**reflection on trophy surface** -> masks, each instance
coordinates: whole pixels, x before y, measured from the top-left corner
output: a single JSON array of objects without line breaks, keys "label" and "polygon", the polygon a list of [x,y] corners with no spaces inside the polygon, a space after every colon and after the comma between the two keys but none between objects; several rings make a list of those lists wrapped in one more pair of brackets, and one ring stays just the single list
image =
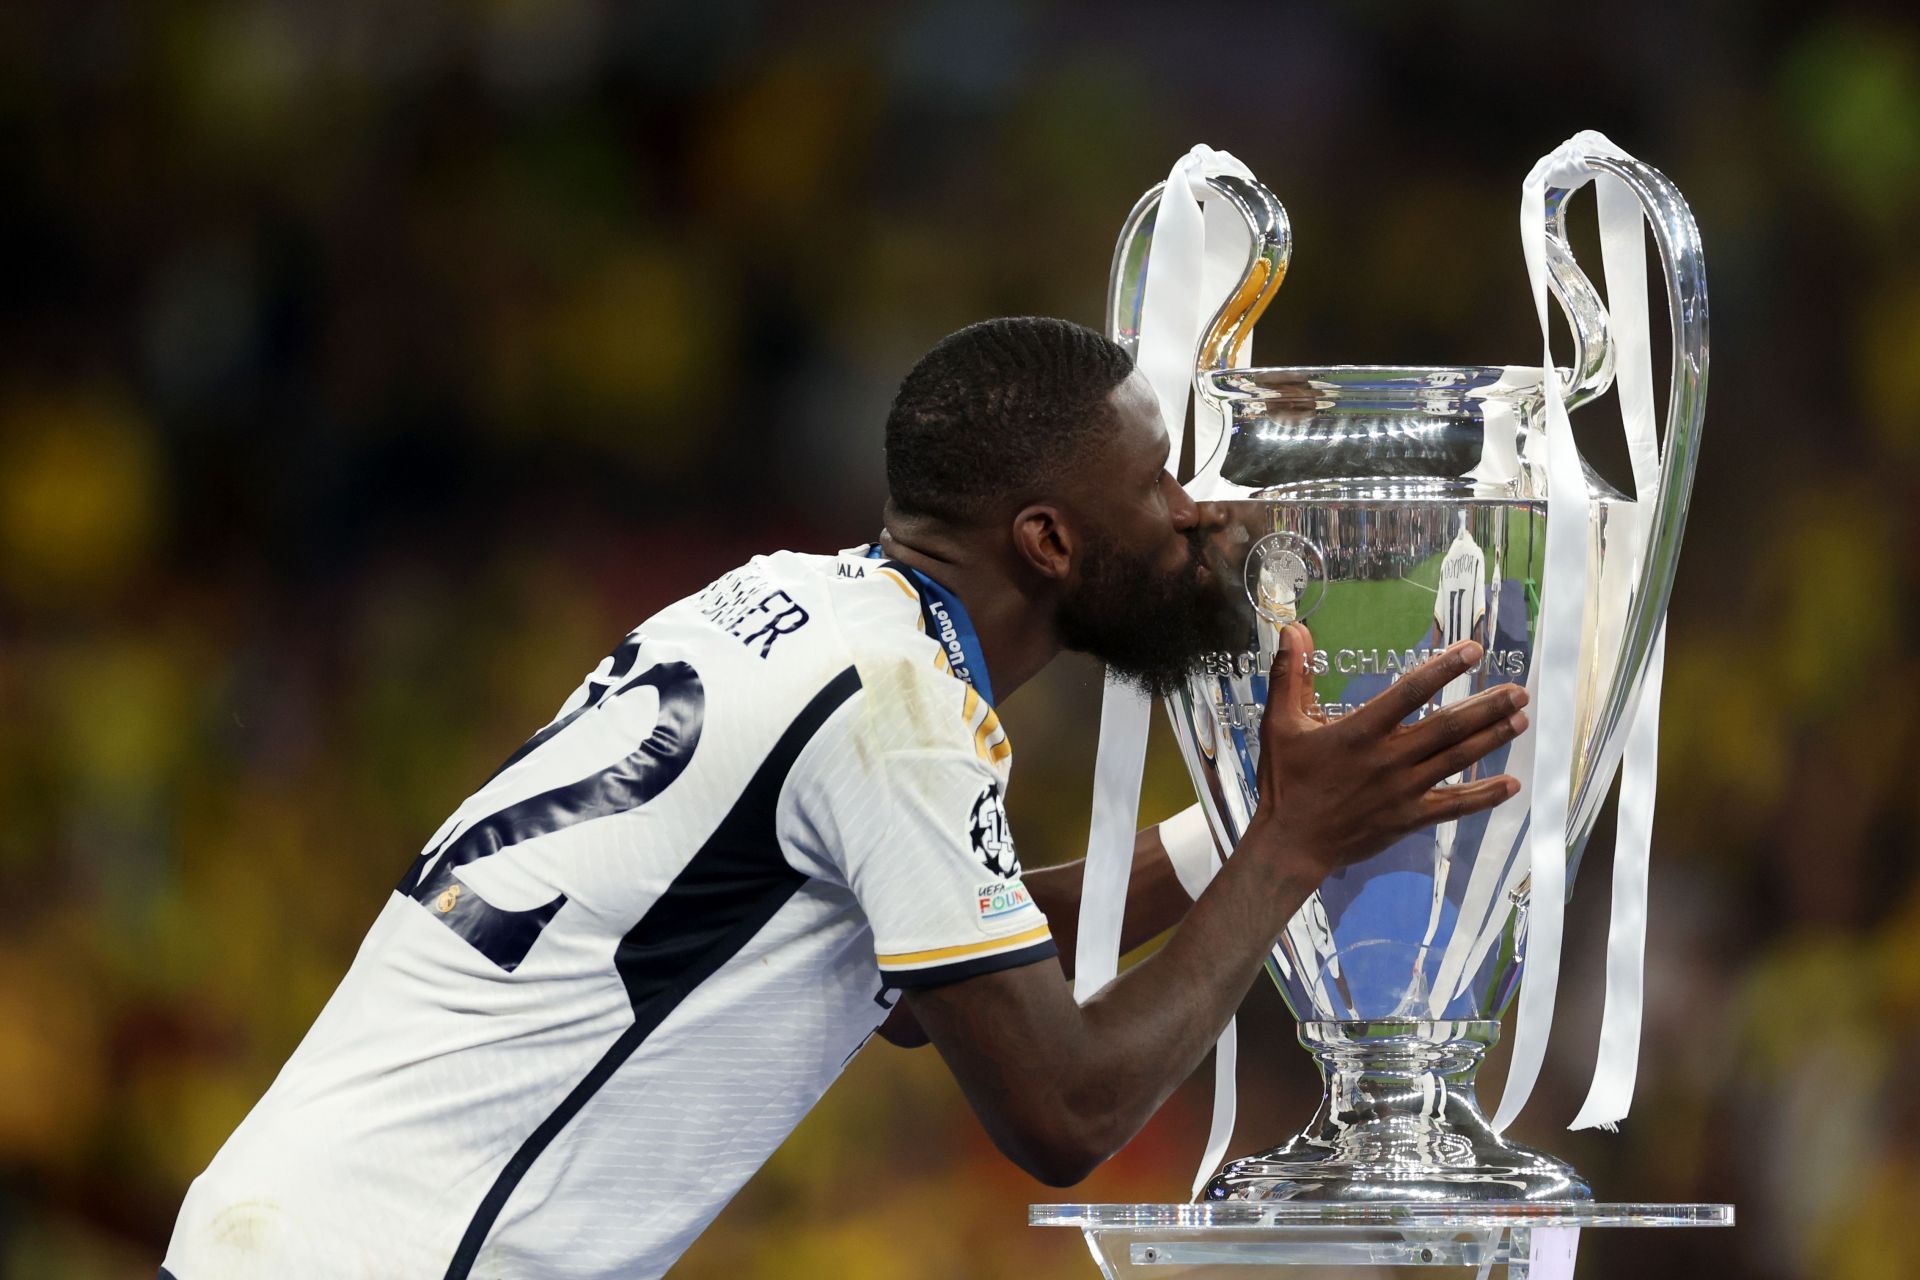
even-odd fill
[{"label": "reflection on trophy surface", "polygon": [[[1441,690],[1426,712],[1504,682],[1530,683],[1545,590],[1547,401],[1539,368],[1231,368],[1233,355],[1259,310],[1227,303],[1198,354],[1200,396],[1226,417],[1214,497],[1229,513],[1214,549],[1216,574],[1243,604],[1240,647],[1214,654],[1167,704],[1179,743],[1223,849],[1240,840],[1258,802],[1259,729],[1280,629],[1297,620],[1312,631],[1314,688],[1325,716],[1345,715],[1444,647],[1471,638],[1485,649],[1478,667]],[[1226,1164],[1201,1194],[1204,1200],[1590,1200],[1588,1184],[1564,1162],[1506,1140],[1491,1128],[1474,1095],[1474,1074],[1518,988],[1528,945],[1530,792],[1493,810],[1413,834],[1374,858],[1335,872],[1292,919],[1266,962],[1326,1080],[1326,1096],[1306,1129],[1279,1149]],[[1589,472],[1584,528],[1588,565],[1577,674],[1546,695],[1570,700],[1575,727],[1567,848],[1575,859],[1613,777],[1671,584],[1704,396],[1705,298],[1697,235],[1684,203],[1664,177],[1636,160],[1605,161],[1649,209],[1674,305],[1675,376],[1661,491],[1635,502]],[[1568,408],[1605,391],[1614,373],[1605,310],[1568,252],[1559,216],[1566,191],[1548,192],[1548,272],[1577,340],[1573,368],[1558,372]],[[1251,263],[1285,261],[1285,216],[1269,192],[1238,178],[1211,180],[1243,215],[1254,234]],[[1150,234],[1151,193],[1129,222],[1116,257],[1113,328],[1124,335],[1139,312],[1141,239]],[[1531,769],[1531,736],[1499,748],[1451,782]],[[1581,518],[1577,493],[1556,515]]]},{"label": "reflection on trophy surface", "polygon": [[[1517,982],[1525,913],[1518,854],[1524,847],[1509,808],[1411,835],[1377,857],[1335,873],[1291,921],[1268,965],[1329,1077],[1329,1096],[1312,1129],[1283,1150],[1229,1167],[1207,1193],[1231,1197],[1252,1177],[1263,1192],[1296,1161],[1347,1166],[1343,1173],[1384,1166],[1428,1168],[1419,1185],[1465,1198],[1446,1170],[1460,1166],[1476,1186],[1503,1197],[1586,1196],[1585,1184],[1557,1162],[1502,1142],[1487,1130],[1473,1098],[1472,1073]],[[1251,606],[1243,651],[1221,654],[1172,701],[1212,804],[1236,839],[1252,815],[1267,677],[1282,625],[1298,619],[1315,636],[1311,664],[1321,711],[1330,717],[1346,714],[1441,648],[1471,638],[1486,649],[1478,668],[1441,691],[1439,705],[1526,675],[1544,526],[1537,502],[1469,484],[1437,479],[1425,484],[1402,481],[1362,494],[1315,482],[1300,491],[1270,490],[1232,505],[1232,528],[1248,536],[1235,550]],[[1338,1199],[1415,1189],[1405,1176],[1382,1182],[1343,1176],[1325,1186]],[[1505,771],[1510,747],[1502,747],[1457,781]],[[1287,1187],[1295,1199],[1318,1188]]]}]

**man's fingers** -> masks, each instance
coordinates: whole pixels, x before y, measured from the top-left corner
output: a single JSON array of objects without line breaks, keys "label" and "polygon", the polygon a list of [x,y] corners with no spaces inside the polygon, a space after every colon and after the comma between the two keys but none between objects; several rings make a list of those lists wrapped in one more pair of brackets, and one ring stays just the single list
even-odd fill
[{"label": "man's fingers", "polygon": [[1293,623],[1285,626],[1280,630],[1276,653],[1268,674],[1268,693],[1262,727],[1274,727],[1310,718],[1307,710],[1312,704],[1313,695],[1312,680],[1307,670],[1307,662],[1312,650],[1310,636],[1303,624]]},{"label": "man's fingers", "polygon": [[1298,682],[1298,705],[1301,713],[1317,722],[1326,723],[1326,716],[1319,704],[1310,666],[1315,649],[1310,631],[1304,623],[1291,624],[1297,632],[1299,663],[1302,678]]},{"label": "man's fingers", "polygon": [[1468,738],[1519,713],[1528,701],[1525,689],[1516,683],[1490,689],[1430,713],[1402,731],[1398,738],[1404,759],[1417,762],[1450,750]]},{"label": "man's fingers", "polygon": [[1503,774],[1495,777],[1461,785],[1437,787],[1427,792],[1421,800],[1425,825],[1460,819],[1492,808],[1519,792],[1520,784],[1516,778]]},{"label": "man's fingers", "polygon": [[1428,757],[1415,768],[1412,777],[1421,788],[1429,788],[1466,771],[1492,751],[1514,739],[1528,725],[1524,713],[1515,712]]},{"label": "man's fingers", "polygon": [[1439,693],[1448,683],[1469,671],[1480,661],[1484,651],[1480,644],[1470,640],[1458,643],[1422,663],[1346,718],[1373,733],[1386,733]]}]

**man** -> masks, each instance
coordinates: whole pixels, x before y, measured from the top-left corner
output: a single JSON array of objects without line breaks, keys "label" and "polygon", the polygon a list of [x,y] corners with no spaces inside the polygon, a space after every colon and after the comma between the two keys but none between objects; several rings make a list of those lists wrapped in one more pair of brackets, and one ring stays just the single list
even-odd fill
[{"label": "man", "polygon": [[895,1021],[889,1038],[933,1040],[998,1147],[1048,1184],[1075,1183],[1131,1137],[1212,1045],[1287,919],[1327,873],[1425,825],[1489,808],[1518,789],[1511,777],[1437,786],[1521,729],[1522,692],[1510,686],[1401,723],[1480,655],[1471,643],[1448,650],[1353,715],[1329,724],[1313,716],[1303,628],[1284,633],[1262,731],[1261,806],[1233,859],[1190,904],[1155,833],[1141,838],[1128,945],[1186,918],[1162,950],[1077,1006],[1057,960],[1055,933],[1077,910],[1078,867],[1022,875],[1001,807],[1012,755],[993,708],[1065,647],[1094,654],[1151,690],[1170,688],[1204,652],[1229,644],[1227,598],[1202,552],[1222,517],[1197,506],[1168,472],[1169,446],[1152,393],[1116,345],[1064,321],[1023,319],[980,323],[941,341],[905,378],[887,423],[889,502],[879,543],[831,557],[781,552],[754,560],[642,624],[428,842],[382,911],[344,981],[275,1083],[187,1194],[164,1267],[177,1280],[237,1277],[652,1277],[662,1273],[783,1139],[900,999],[921,1030]]}]

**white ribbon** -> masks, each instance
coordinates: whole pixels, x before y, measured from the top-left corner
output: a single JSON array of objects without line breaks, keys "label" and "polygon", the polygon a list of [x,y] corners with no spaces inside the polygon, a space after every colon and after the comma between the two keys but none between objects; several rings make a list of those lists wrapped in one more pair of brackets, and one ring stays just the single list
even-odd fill
[{"label": "white ribbon", "polygon": [[1082,1005],[1116,976],[1126,896],[1128,888],[1151,701],[1139,689],[1119,683],[1109,674],[1104,684],[1094,778],[1094,802],[1082,884],[1075,963],[1074,998]]},{"label": "white ribbon", "polygon": [[[1549,187],[1571,191],[1595,181],[1619,391],[1637,501],[1619,510],[1604,570],[1594,642],[1597,652],[1611,651],[1598,634],[1620,618],[1629,584],[1639,582],[1661,476],[1653,396],[1642,207],[1626,183],[1588,167],[1591,156],[1628,157],[1601,134],[1587,130],[1536,164],[1523,187],[1521,221],[1529,274],[1548,352],[1542,358],[1547,407],[1548,522],[1545,597],[1536,637],[1534,731],[1538,741],[1527,858],[1532,879],[1527,948],[1513,1058],[1494,1126],[1502,1130],[1519,1114],[1537,1080],[1552,1020],[1562,934],[1566,839],[1586,560],[1582,544],[1575,576],[1569,576],[1569,543],[1584,543],[1589,520],[1587,492],[1547,337],[1544,194]],[[1664,621],[1649,652],[1643,685],[1628,709],[1608,952],[1606,1006],[1593,1086],[1572,1127],[1611,1126],[1626,1115],[1636,1072],[1643,992],[1643,956],[1657,740],[1657,718],[1665,649]]]},{"label": "white ribbon", "polygon": [[[1636,700],[1630,707],[1622,762],[1610,914],[1605,1005],[1594,1076],[1589,1094],[1570,1128],[1613,1127],[1628,1114],[1635,1082],[1644,997],[1644,954],[1652,825],[1657,781],[1658,723],[1666,643],[1665,619],[1659,621]],[[1634,519],[1627,523],[1628,538],[1620,549],[1637,584],[1643,577],[1645,559],[1651,555],[1650,530],[1662,478],[1656,426],[1642,206],[1630,188],[1610,175],[1595,185],[1616,364],[1618,392],[1635,487]]]},{"label": "white ribbon", "polygon": [[1190,1197],[1197,1201],[1215,1171],[1224,1161],[1235,1128],[1237,1109],[1237,1021],[1230,1017],[1216,1044],[1214,1062],[1215,1104],[1206,1145],[1191,1186]]},{"label": "white ribbon", "polygon": [[[1245,270],[1250,235],[1241,216],[1222,200],[1212,199],[1205,179],[1222,173],[1252,179],[1251,171],[1231,155],[1199,144],[1173,165],[1157,209],[1146,272],[1135,362],[1156,393],[1176,464],[1183,452],[1199,344],[1205,327]],[[1104,683],[1088,849],[1084,867],[1074,985],[1075,999],[1083,1003],[1116,976],[1148,727],[1149,699],[1108,672]],[[1216,1113],[1195,1192],[1223,1157],[1234,1123],[1235,1028],[1230,1021],[1216,1045]],[[1190,489],[1198,499],[1217,480],[1223,417],[1203,401],[1194,405],[1196,477]]]},{"label": "white ribbon", "polygon": [[1542,336],[1542,389],[1544,393],[1547,512],[1542,599],[1535,635],[1533,669],[1529,674],[1534,762],[1527,858],[1531,883],[1526,952],[1511,1066],[1492,1126],[1503,1131],[1520,1112],[1538,1078],[1554,1011],[1562,937],[1566,842],[1576,727],[1576,703],[1587,570],[1588,491],[1552,355],[1547,298],[1545,194],[1548,187],[1575,188],[1594,176],[1585,163],[1587,135],[1579,135],[1537,163],[1523,184],[1520,219],[1525,258]]}]

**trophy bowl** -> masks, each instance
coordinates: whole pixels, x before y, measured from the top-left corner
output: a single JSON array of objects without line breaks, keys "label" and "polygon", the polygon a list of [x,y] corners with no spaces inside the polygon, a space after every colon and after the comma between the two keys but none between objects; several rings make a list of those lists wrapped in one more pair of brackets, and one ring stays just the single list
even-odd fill
[{"label": "trophy bowl", "polygon": [[[1547,272],[1576,339],[1573,367],[1231,368],[1255,316],[1229,302],[1216,316],[1198,354],[1197,393],[1224,426],[1204,497],[1224,505],[1227,525],[1213,546],[1215,573],[1245,600],[1239,648],[1214,654],[1166,704],[1180,748],[1221,848],[1234,848],[1258,804],[1259,729],[1280,627],[1300,620],[1314,636],[1311,671],[1322,712],[1342,716],[1448,645],[1472,638],[1485,648],[1480,665],[1445,687],[1421,713],[1506,682],[1532,683],[1543,594],[1547,520],[1545,377],[1557,377],[1568,409],[1600,395],[1614,375],[1606,311],[1567,249],[1561,214],[1567,191],[1548,191]],[[1201,1200],[1556,1201],[1592,1199],[1588,1183],[1566,1163],[1495,1133],[1475,1098],[1475,1072],[1518,988],[1528,946],[1531,731],[1483,759],[1455,781],[1514,772],[1523,791],[1494,810],[1417,832],[1370,859],[1334,872],[1293,916],[1265,963],[1321,1070],[1326,1090],[1312,1122],[1280,1148],[1226,1163],[1200,1193]],[[1706,313],[1697,231],[1683,201],[1662,175],[1637,161],[1607,159],[1603,166],[1629,185],[1651,217],[1673,305],[1675,371],[1659,492],[1636,503],[1587,469],[1584,507],[1587,560],[1577,675],[1551,695],[1572,699],[1575,734],[1567,829],[1569,892],[1579,852],[1610,785],[1670,591],[1704,406]],[[1151,191],[1128,224],[1117,256],[1110,326],[1124,340],[1136,330]],[[1212,183],[1248,219],[1253,267],[1289,243],[1277,202],[1256,184],[1232,177]],[[1555,504],[1556,518],[1582,517],[1581,494]]]}]

